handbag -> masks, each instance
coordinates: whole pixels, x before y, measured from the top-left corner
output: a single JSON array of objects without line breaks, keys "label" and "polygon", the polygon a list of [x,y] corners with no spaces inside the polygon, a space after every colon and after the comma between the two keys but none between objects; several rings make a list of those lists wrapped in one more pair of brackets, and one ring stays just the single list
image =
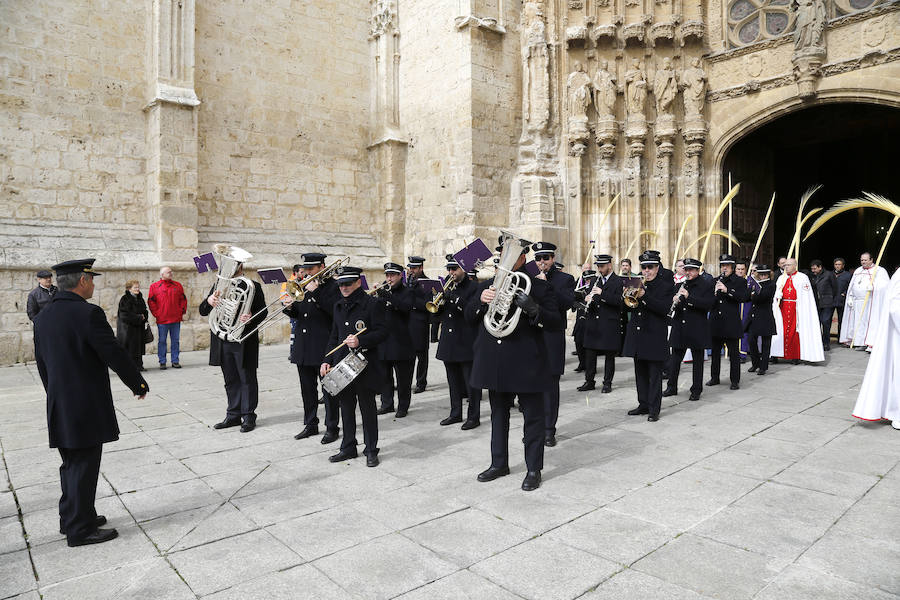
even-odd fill
[{"label": "handbag", "polygon": [[143,333],[143,343],[146,344],[154,341],[154,336],[151,328],[148,322],[145,326]]}]

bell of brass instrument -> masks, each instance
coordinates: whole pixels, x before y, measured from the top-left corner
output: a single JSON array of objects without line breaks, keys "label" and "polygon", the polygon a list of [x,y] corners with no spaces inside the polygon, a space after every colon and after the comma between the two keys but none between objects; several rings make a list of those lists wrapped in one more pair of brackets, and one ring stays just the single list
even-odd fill
[{"label": "bell of brass instrument", "polygon": [[426,303],[426,310],[430,313],[435,314],[439,312],[446,299],[446,292],[454,290],[457,286],[457,282],[452,276],[448,275],[446,280],[443,285],[442,289],[439,293],[435,294],[432,300]]},{"label": "bell of brass instrument", "polygon": [[637,291],[644,288],[642,280],[639,285],[635,287],[625,287],[623,290],[623,302],[628,308],[633,309],[637,307],[639,303],[639,299],[636,297]]},{"label": "bell of brass instrument", "polygon": [[516,291],[522,289],[525,294],[531,293],[531,279],[524,273],[511,271],[521,255],[522,248],[530,243],[507,232],[501,231],[501,241],[502,249],[492,287],[496,291],[496,295],[489,305],[483,321],[486,330],[493,336],[497,338],[505,337],[514,331],[520,318],[522,310],[513,304]]},{"label": "bell of brass instrument", "polygon": [[209,314],[209,327],[216,336],[225,341],[237,341],[241,338],[244,326],[240,321],[240,316],[249,312],[253,299],[255,288],[251,280],[242,276],[234,277],[241,265],[253,257],[250,253],[238,247],[218,244],[212,249],[219,257],[219,268],[213,294],[218,294],[219,301]]}]

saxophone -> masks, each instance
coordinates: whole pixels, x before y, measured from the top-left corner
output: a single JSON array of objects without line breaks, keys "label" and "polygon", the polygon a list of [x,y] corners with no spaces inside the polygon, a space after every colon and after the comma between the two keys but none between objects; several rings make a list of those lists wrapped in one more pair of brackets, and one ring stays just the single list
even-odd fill
[{"label": "saxophone", "polygon": [[251,280],[243,276],[234,277],[241,265],[253,257],[250,253],[238,247],[218,244],[214,247],[214,251],[219,257],[219,268],[213,294],[219,293],[219,302],[212,310],[209,315],[209,325],[212,332],[219,338],[225,341],[241,341],[244,324],[239,321],[241,315],[250,311],[255,289]]},{"label": "saxophone", "polygon": [[519,238],[508,232],[501,231],[501,241],[502,249],[495,277],[491,287],[496,291],[496,295],[489,305],[483,321],[486,330],[493,336],[497,338],[505,337],[514,331],[520,318],[522,309],[513,305],[516,290],[522,289],[525,294],[531,293],[531,280],[526,274],[512,271],[521,254],[521,249],[531,243]]}]

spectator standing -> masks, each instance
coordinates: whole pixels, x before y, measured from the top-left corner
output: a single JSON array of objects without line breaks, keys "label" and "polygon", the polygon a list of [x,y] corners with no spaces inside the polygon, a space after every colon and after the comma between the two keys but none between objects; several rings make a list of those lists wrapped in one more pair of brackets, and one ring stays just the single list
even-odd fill
[{"label": "spectator standing", "polygon": [[838,257],[834,259],[833,263],[835,276],[838,284],[838,294],[834,299],[834,308],[837,312],[838,320],[838,333],[840,332],[843,320],[844,308],[849,287],[852,278],[852,274],[846,270],[846,259]]},{"label": "spectator standing", "polygon": [[148,311],[137,280],[130,280],[125,285],[125,292],[119,302],[117,318],[117,341],[126,351],[140,371],[145,370],[142,364],[142,358],[144,350],[144,333],[148,318]]},{"label": "spectator standing", "polygon": [[173,368],[180,368],[179,356],[180,350],[180,325],[187,308],[187,300],[182,285],[173,279],[173,273],[171,267],[165,266],[160,269],[160,280],[150,285],[147,302],[150,310],[157,322],[158,336],[158,357],[161,370],[165,370],[167,361],[167,336],[171,338],[171,360]]},{"label": "spectator standing", "polygon": [[40,311],[51,299],[57,291],[57,287],[52,284],[52,272],[48,270],[41,270],[36,273],[39,285],[32,290],[27,297],[26,312],[29,319],[33,322],[35,317]]},{"label": "spectator standing", "polygon": [[835,299],[838,295],[839,289],[838,282],[834,273],[824,269],[823,263],[817,259],[812,261],[810,269],[813,275],[811,279],[815,289],[820,323],[822,328],[823,351],[830,351],[830,339],[831,321],[834,310]]}]

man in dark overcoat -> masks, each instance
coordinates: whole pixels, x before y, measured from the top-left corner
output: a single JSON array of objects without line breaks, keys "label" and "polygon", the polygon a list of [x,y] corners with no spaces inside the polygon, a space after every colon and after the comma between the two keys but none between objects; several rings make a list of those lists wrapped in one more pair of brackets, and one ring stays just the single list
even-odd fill
[{"label": "man in dark overcoat", "polygon": [[59,504],[60,532],[66,535],[69,547],[105,542],[118,536],[115,529],[98,529],[107,519],[95,511],[95,498],[103,444],[117,440],[119,433],[107,369],[112,369],[135,395],[143,399],[150,389],[136,365],[117,343],[103,310],[99,306],[86,302],[94,295],[93,277],[100,275],[92,270],[94,259],[64,261],[52,267],[56,272],[59,290],[36,316],[34,322],[34,338],[36,363],[47,397],[47,413],[50,448],[57,448],[61,456],[60,478],[62,494]]},{"label": "man in dark overcoat", "polygon": [[603,380],[601,393],[609,393],[612,389],[612,383],[615,372],[615,358],[622,346],[622,307],[623,279],[614,272],[611,255],[606,254],[595,255],[595,264],[597,268],[597,276],[585,299],[587,307],[584,338],[585,354],[585,383],[576,389],[580,391],[587,391],[595,389],[595,380],[597,369],[597,357],[602,354],[605,358]]},{"label": "man in dark overcoat", "polygon": [[711,378],[705,385],[712,386],[720,384],[720,372],[723,346],[727,349],[730,366],[730,389],[735,390],[739,389],[741,362],[739,343],[742,336],[743,325],[740,314],[741,304],[749,300],[749,291],[746,280],[736,275],[734,271],[735,257],[729,254],[722,254],[719,259],[720,275],[714,284],[715,300],[709,314],[711,343]]},{"label": "man in dark overcoat", "polygon": [[572,335],[575,347],[574,353],[578,359],[578,363],[574,369],[574,372],[583,372],[585,369],[584,362],[585,358],[584,339],[585,321],[587,313],[587,307],[585,302],[585,298],[588,292],[592,287],[596,277],[596,271],[592,269],[583,269],[580,282],[574,293],[575,301],[571,310],[575,313],[575,322],[573,326]]},{"label": "man in dark overcoat", "polygon": [[648,421],[658,421],[662,395],[662,371],[669,356],[667,336],[668,332],[667,315],[670,308],[674,292],[674,282],[672,277],[660,275],[660,255],[652,251],[645,251],[639,256],[644,285],[635,295],[637,306],[632,310],[623,348],[623,355],[634,358],[637,393],[639,406],[627,412],[630,415],[648,414]]},{"label": "man in dark overcoat", "polygon": [[397,405],[395,418],[403,418],[407,416],[411,401],[413,373],[416,356],[415,345],[410,334],[410,320],[415,298],[414,290],[403,283],[402,278],[403,268],[399,263],[389,262],[384,264],[384,272],[388,286],[378,289],[376,298],[385,306],[387,338],[378,346],[377,353],[385,375],[385,380],[381,393],[381,405],[378,411],[379,415],[394,412],[394,379],[396,378]]},{"label": "man in dark overcoat", "polygon": [[425,259],[419,256],[409,256],[407,266],[407,283],[413,294],[413,301],[408,320],[408,326],[415,354],[415,386],[413,393],[420,393],[426,390],[429,355],[430,329],[433,321],[432,316],[426,309],[427,302],[431,300],[431,294],[422,286],[417,284],[419,279],[428,279],[424,272],[424,265]]},{"label": "man in dark overcoat", "polygon": [[765,375],[768,369],[771,347],[771,338],[777,331],[773,309],[773,305],[776,289],[776,283],[770,278],[771,270],[767,265],[761,264],[756,268],[760,289],[751,292],[750,299],[752,304],[750,316],[747,326],[747,332],[749,336],[749,352],[751,359],[751,366],[748,372],[755,372],[759,375]]},{"label": "man in dark overcoat", "polygon": [[663,394],[664,397],[676,395],[681,365],[687,350],[691,350],[692,370],[692,382],[689,399],[696,402],[702,393],[705,349],[710,347],[711,343],[708,313],[715,301],[713,283],[699,276],[702,263],[698,259],[688,258],[684,260],[685,280],[675,286],[675,294],[672,299],[675,308],[672,314],[669,342],[672,352],[667,387]]}]

